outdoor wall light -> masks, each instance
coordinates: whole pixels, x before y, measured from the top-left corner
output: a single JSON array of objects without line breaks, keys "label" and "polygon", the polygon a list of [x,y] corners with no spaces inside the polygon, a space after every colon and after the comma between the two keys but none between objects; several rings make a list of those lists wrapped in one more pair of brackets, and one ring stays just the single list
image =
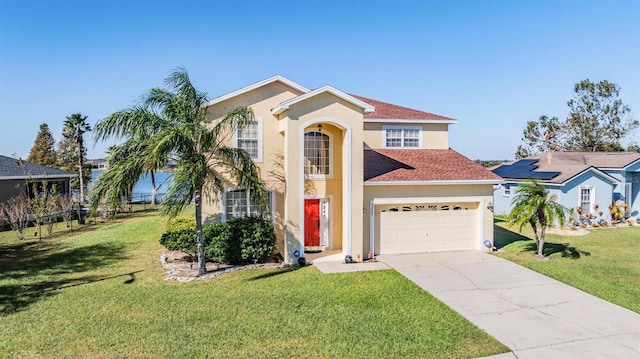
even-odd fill
[{"label": "outdoor wall light", "polygon": [[323,127],[321,123],[319,124],[318,124],[317,128],[319,133],[320,132],[321,132]]},{"label": "outdoor wall light", "polygon": [[494,209],[493,203],[491,202],[489,202],[488,206],[487,204],[487,209],[491,211],[492,213]]}]

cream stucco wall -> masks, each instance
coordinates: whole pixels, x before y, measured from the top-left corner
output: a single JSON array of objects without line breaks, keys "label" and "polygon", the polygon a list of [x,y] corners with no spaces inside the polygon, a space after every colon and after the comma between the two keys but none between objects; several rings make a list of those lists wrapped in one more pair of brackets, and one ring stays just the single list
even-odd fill
[{"label": "cream stucco wall", "polygon": [[[479,208],[482,212],[482,236],[481,241],[488,240],[493,241],[493,213],[487,207],[489,203],[493,200],[493,185],[489,184],[465,184],[463,185],[408,185],[404,186],[392,185],[381,186],[377,185],[373,186],[367,185],[364,187],[363,208],[367,208],[368,213],[364,218],[363,240],[365,253],[370,252],[370,205],[372,200],[378,198],[398,198],[397,204],[403,204],[403,199],[414,200],[417,198],[432,198],[449,203],[469,202],[461,199],[466,198],[473,198],[473,202],[478,202]],[[379,249],[379,239],[376,232],[375,241],[375,247]],[[380,207],[374,210],[379,211]]]},{"label": "cream stucco wall", "polygon": [[[285,239],[287,251],[284,258],[289,261],[293,261],[293,252],[297,249],[302,251],[300,238],[304,232],[304,198],[299,195],[304,192],[305,182],[303,172],[303,138],[305,129],[317,127],[319,123],[335,132],[334,137],[334,161],[336,161],[336,154],[341,153],[340,170],[341,182],[335,177],[328,181],[318,180],[311,181],[316,187],[316,196],[327,194],[333,195],[333,223],[341,222],[340,227],[334,225],[334,239],[341,237],[343,253],[362,253],[363,245],[361,239],[363,220],[361,210],[353,210],[362,204],[363,182],[363,169],[362,128],[363,114],[361,109],[329,93],[322,93],[312,98],[292,105],[281,117],[285,124],[285,170],[287,181],[285,200]],[[340,234],[335,233],[338,229],[342,230]]]},{"label": "cream stucco wall", "polygon": [[[207,120],[213,123],[225,116],[229,111],[240,106],[249,106],[253,111],[256,118],[262,118],[262,129],[263,133],[262,148],[262,161],[256,162],[260,175],[267,187],[275,191],[275,222],[277,242],[277,250],[282,253],[284,249],[284,191],[285,187],[284,178],[284,135],[278,131],[278,118],[271,113],[271,109],[280,103],[297,96],[302,93],[280,82],[275,82],[253,90],[241,95],[213,105],[208,108]],[[209,195],[203,203],[203,219],[207,222],[217,222],[221,220],[222,204],[215,196]],[[234,134],[230,133],[226,137],[226,144],[231,146]]]},{"label": "cream stucco wall", "polygon": [[371,149],[380,149],[384,148],[384,126],[409,127],[419,127],[422,129],[421,134],[422,148],[427,149],[449,149],[448,132],[448,124],[426,124],[404,123],[372,123],[368,122],[364,124],[364,143]]}]

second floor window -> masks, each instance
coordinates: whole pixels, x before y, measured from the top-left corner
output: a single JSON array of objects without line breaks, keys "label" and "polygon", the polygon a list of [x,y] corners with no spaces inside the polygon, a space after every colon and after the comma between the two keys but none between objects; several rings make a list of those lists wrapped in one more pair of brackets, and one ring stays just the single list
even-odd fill
[{"label": "second floor window", "polygon": [[243,149],[248,152],[253,160],[260,162],[262,159],[261,141],[262,135],[262,123],[261,118],[257,118],[244,128],[237,130],[235,138],[235,147]]},{"label": "second floor window", "polygon": [[420,148],[420,128],[416,127],[408,127],[404,128],[400,127],[384,127],[384,148]]},{"label": "second floor window", "polygon": [[306,132],[304,138],[304,171],[305,175],[309,175],[330,176],[330,137],[326,134],[319,132]]}]

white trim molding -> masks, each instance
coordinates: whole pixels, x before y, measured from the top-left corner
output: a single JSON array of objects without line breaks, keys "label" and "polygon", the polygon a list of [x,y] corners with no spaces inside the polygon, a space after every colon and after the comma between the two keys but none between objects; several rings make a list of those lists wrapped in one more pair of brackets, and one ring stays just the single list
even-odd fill
[{"label": "white trim molding", "polygon": [[275,82],[280,82],[300,92],[305,93],[311,91],[305,87],[294,82],[280,75],[277,75],[261,81],[260,81],[237,90],[213,99],[205,103],[204,107],[208,107],[251,91]]},{"label": "white trim molding", "polygon": [[420,185],[467,185],[490,184],[498,184],[505,183],[505,181],[499,180],[444,180],[440,181],[365,181],[364,184],[366,186],[397,186]]},{"label": "white trim molding", "polygon": [[387,123],[391,124],[393,123],[422,124],[456,124],[458,121],[454,119],[441,120],[437,119],[385,119],[367,118],[362,122],[367,123]]},{"label": "white trim molding", "polygon": [[362,109],[364,113],[374,112],[374,107],[356,98],[330,86],[327,85],[288,100],[281,103],[271,110],[274,115],[278,115],[289,109],[290,106],[323,93],[329,93]]}]

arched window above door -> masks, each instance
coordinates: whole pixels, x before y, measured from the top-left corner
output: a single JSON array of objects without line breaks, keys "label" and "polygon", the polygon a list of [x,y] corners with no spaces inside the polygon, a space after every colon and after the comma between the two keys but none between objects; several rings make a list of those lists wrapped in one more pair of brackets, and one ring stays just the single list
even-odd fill
[{"label": "arched window above door", "polygon": [[331,138],[328,134],[317,131],[313,131],[311,132],[306,132],[304,136],[304,175],[311,177],[327,177],[331,175],[331,155]]}]

